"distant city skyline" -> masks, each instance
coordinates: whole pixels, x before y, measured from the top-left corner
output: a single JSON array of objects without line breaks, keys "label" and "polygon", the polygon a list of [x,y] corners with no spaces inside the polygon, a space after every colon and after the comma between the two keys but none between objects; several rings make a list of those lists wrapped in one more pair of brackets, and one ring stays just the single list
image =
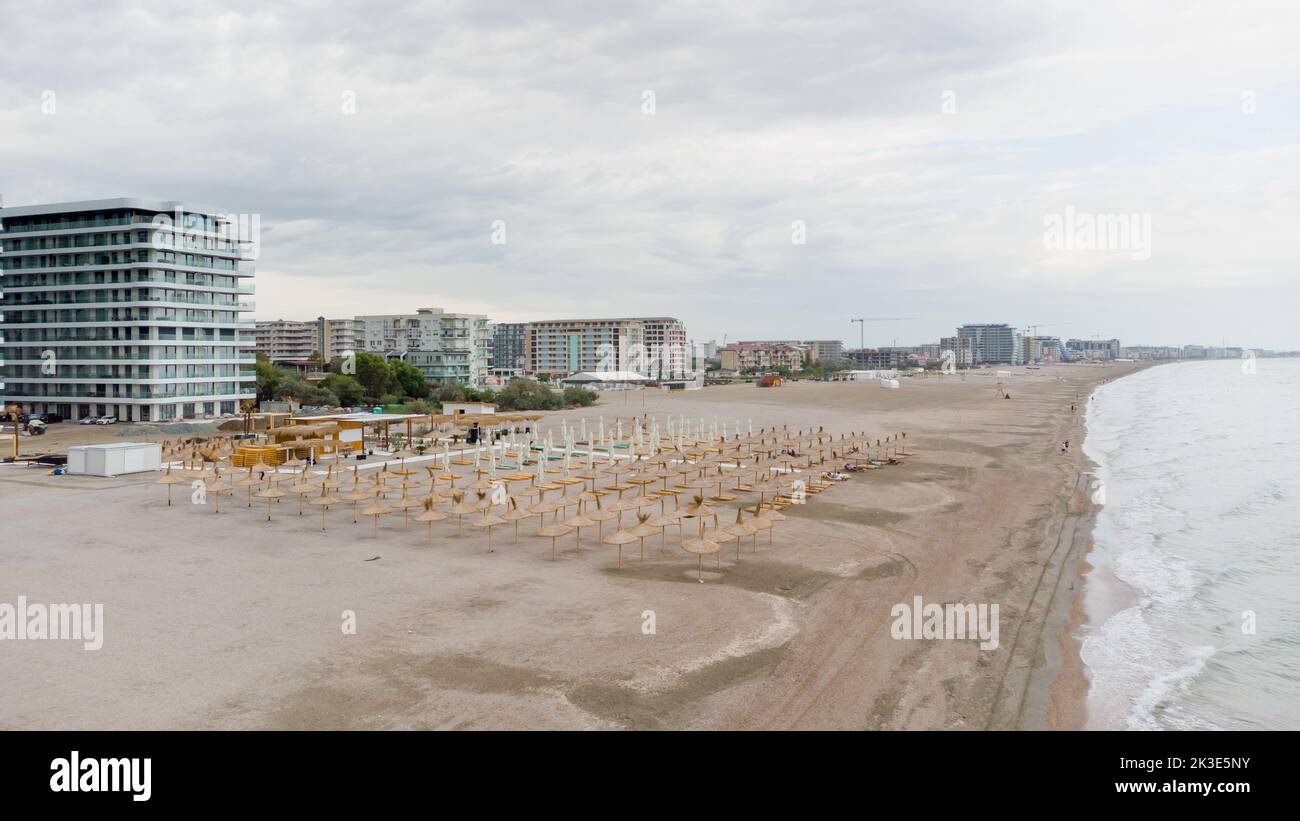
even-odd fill
[{"label": "distant city skyline", "polygon": [[[931,342],[965,323],[1060,324],[1052,334],[1156,345],[1223,344],[1272,349],[1300,349],[1293,309],[1300,299],[1291,228],[1299,220],[1300,59],[1293,42],[1300,9],[1289,3],[1252,3],[1252,13],[1209,1],[1181,4],[1177,11],[1118,2],[1033,6],[997,3],[937,10],[868,3],[815,10],[777,4],[729,8],[640,5],[600,10],[545,6],[497,13],[470,4],[405,15],[403,26],[381,25],[365,7],[313,12],[236,2],[188,9],[179,21],[145,6],[84,3],[51,29],[39,15],[10,14],[0,70],[0,196],[8,207],[118,196],[190,201],[261,216],[256,319],[393,314],[430,304],[503,322],[575,317],[668,315],[681,318],[691,339],[836,338],[858,346],[854,316],[916,316],[864,328],[867,347]],[[68,49],[68,42],[130,43],[130,47]]]}]

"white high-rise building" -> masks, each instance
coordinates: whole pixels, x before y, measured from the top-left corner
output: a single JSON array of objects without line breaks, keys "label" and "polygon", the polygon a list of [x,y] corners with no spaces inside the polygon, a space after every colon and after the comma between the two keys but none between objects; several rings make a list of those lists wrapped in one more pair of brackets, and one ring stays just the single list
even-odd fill
[{"label": "white high-rise building", "polygon": [[488,384],[492,347],[492,332],[488,318],[484,315],[451,313],[435,308],[421,308],[414,314],[356,316],[353,323],[357,349],[389,358],[401,358],[420,369],[429,381],[438,383],[457,382],[477,387]]},{"label": "white high-rise building", "polygon": [[56,413],[70,419],[111,414],[123,421],[152,421],[239,412],[241,401],[255,398],[253,320],[240,317],[254,307],[245,297],[253,293],[253,251],[247,219],[179,202],[121,198],[0,209],[0,274],[4,367],[0,400],[35,412]]}]

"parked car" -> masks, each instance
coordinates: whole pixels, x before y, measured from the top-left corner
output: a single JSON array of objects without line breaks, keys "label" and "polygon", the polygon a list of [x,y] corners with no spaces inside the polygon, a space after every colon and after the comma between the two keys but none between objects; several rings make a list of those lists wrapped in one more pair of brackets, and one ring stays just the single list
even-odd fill
[{"label": "parked car", "polygon": [[42,421],[38,419],[31,419],[27,425],[27,430],[29,435],[43,435],[46,431],[46,424]]},{"label": "parked car", "polygon": [[96,424],[99,418],[99,417],[93,415],[82,418],[78,423],[82,425],[87,425]]},{"label": "parked car", "polygon": [[117,423],[117,418],[114,416],[104,416],[96,420],[95,424],[100,425],[109,425]]},{"label": "parked car", "polygon": [[42,413],[43,421],[49,424],[61,423],[64,419],[60,414],[54,413]]}]

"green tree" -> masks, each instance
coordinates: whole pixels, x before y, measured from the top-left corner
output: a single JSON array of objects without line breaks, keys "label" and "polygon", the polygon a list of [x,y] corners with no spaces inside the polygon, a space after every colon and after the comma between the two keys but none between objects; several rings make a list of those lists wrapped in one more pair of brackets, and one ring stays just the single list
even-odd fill
[{"label": "green tree", "polygon": [[464,401],[466,397],[463,389],[460,385],[454,384],[441,384],[434,392],[432,397],[440,403]]},{"label": "green tree", "polygon": [[366,352],[356,352],[355,357],[356,372],[355,378],[364,390],[367,401],[373,401],[386,394],[390,393],[394,385],[393,372],[383,357],[378,355]]},{"label": "green tree", "polygon": [[393,385],[396,390],[411,398],[423,398],[429,395],[429,386],[422,372],[417,368],[404,360],[394,359],[388,363],[392,378]]},{"label": "green tree", "polygon": [[257,398],[258,402],[273,401],[277,398],[285,377],[285,372],[265,359],[258,359],[256,366]]},{"label": "green tree", "polygon": [[564,389],[562,395],[563,404],[567,407],[587,407],[593,405],[597,400],[598,396],[595,391],[577,386],[572,386]]},{"label": "green tree", "polygon": [[406,411],[408,413],[427,415],[435,412],[434,406],[428,401],[424,399],[414,399],[405,403]]},{"label": "green tree", "polygon": [[320,389],[328,391],[336,397],[338,405],[351,407],[361,405],[364,400],[364,390],[361,384],[351,376],[334,373],[330,373],[317,385]]},{"label": "green tree", "polygon": [[551,410],[563,407],[564,401],[561,395],[540,382],[531,380],[515,378],[511,380],[496,396],[497,403],[505,410]]}]

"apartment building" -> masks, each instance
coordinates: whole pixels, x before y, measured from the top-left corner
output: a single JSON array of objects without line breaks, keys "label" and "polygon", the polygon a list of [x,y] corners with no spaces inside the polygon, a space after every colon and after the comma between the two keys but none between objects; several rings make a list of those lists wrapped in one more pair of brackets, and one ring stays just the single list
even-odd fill
[{"label": "apartment building", "polygon": [[498,374],[522,372],[526,368],[527,331],[528,327],[527,323],[493,323],[492,328],[492,370]]},{"label": "apartment building", "polygon": [[590,371],[630,371],[633,359],[645,344],[644,323],[638,318],[612,318],[608,319],[578,319],[548,320],[528,323],[525,356],[528,373],[561,378],[576,373]]},{"label": "apartment building", "polygon": [[641,363],[631,363],[639,366],[632,369],[658,379],[684,375],[693,369],[684,323],[672,317],[638,318],[642,324],[645,350]]},{"label": "apartment building", "polygon": [[968,368],[972,367],[971,354],[971,340],[960,336],[942,337],[939,343],[939,357],[942,364],[945,356],[952,356],[952,368]]},{"label": "apartment building", "polygon": [[1069,359],[1065,346],[1058,337],[1050,336],[1027,336],[1025,340],[1025,356],[1024,361],[1028,363],[1042,363],[1047,364],[1064,362]]},{"label": "apartment building", "polygon": [[842,358],[852,363],[857,368],[895,370],[909,366],[917,353],[917,349],[896,347],[883,347],[885,348],[850,349],[843,352]]},{"label": "apartment building", "polygon": [[1121,346],[1118,339],[1098,340],[1070,339],[1065,343],[1071,359],[1109,361],[1119,357]]},{"label": "apartment building", "polygon": [[806,351],[802,348],[783,343],[738,342],[727,345],[718,350],[721,370],[736,371],[771,369],[782,367],[792,370],[799,370],[803,368]]},{"label": "apartment building", "polygon": [[313,352],[317,351],[315,345],[316,323],[281,320],[257,321],[255,327],[255,352],[275,364],[304,363],[311,359]]},{"label": "apartment building", "polygon": [[488,318],[483,315],[446,312],[438,308],[420,308],[413,314],[356,316],[353,321],[356,349],[390,358],[402,358],[421,370],[429,382],[442,383],[456,382],[477,387],[487,384],[490,370],[492,334]]},{"label": "apartment building", "polygon": [[252,310],[255,247],[247,232],[247,219],[177,201],[117,198],[0,209],[0,309],[4,371],[0,401],[36,412],[53,412],[70,419],[111,414],[124,421],[156,421],[239,412],[241,401],[255,399],[254,323],[242,316]]},{"label": "apartment building", "polygon": [[355,350],[355,337],[352,319],[329,319],[319,317],[310,321],[289,321],[283,320],[257,321],[255,331],[255,352],[274,364],[306,370],[322,370],[332,359],[345,356]]},{"label": "apartment building", "polygon": [[1019,332],[1007,324],[967,324],[957,329],[957,336],[969,344],[971,366],[977,366],[987,364],[1023,364],[1023,344],[1019,339]]},{"label": "apartment building", "polygon": [[315,321],[313,340],[314,350],[319,352],[327,362],[353,353],[357,347],[354,320],[350,318],[336,319],[329,319],[319,316]]}]

